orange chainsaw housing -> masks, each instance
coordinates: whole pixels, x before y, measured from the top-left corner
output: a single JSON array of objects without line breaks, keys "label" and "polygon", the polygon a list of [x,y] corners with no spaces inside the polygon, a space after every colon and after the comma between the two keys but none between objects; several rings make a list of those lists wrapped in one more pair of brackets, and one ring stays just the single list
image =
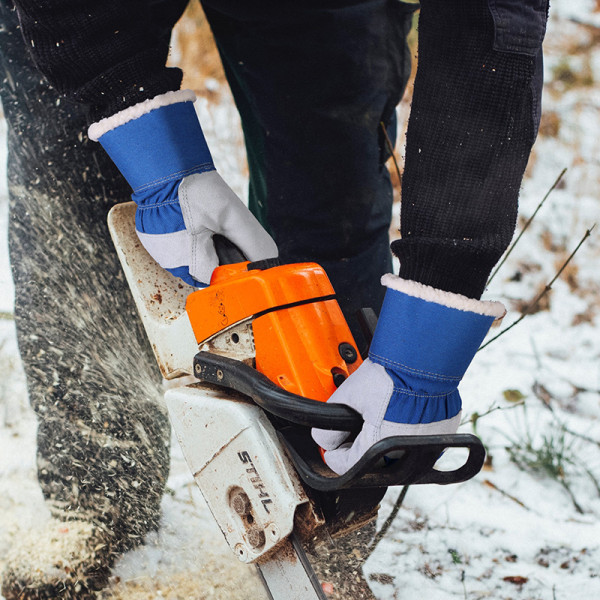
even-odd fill
[{"label": "orange chainsaw housing", "polygon": [[[248,262],[219,266],[213,273],[210,286],[188,295],[186,308],[196,339],[199,344],[243,321],[251,320],[255,346],[256,361],[255,368],[277,385],[290,392],[315,400],[326,401],[337,388],[334,376],[338,383],[353,372],[362,362],[352,335],[334,295],[334,291],[324,270],[315,263],[301,263],[248,270]],[[351,345],[355,355],[347,363],[340,351],[340,344]]]}]

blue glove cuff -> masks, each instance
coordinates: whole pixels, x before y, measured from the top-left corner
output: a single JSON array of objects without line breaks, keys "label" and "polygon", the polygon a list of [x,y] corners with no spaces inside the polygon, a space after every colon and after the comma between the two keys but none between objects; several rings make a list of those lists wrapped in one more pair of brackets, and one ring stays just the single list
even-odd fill
[{"label": "blue glove cuff", "polygon": [[394,390],[384,417],[386,421],[416,425],[437,422],[453,418],[459,413],[462,407],[462,402],[459,391],[455,388],[444,393],[436,395],[413,391],[405,389],[406,383],[391,370],[386,371],[394,383]]},{"label": "blue glove cuff", "polygon": [[215,170],[212,159],[192,102],[186,101],[162,106],[118,126],[103,134],[98,140],[131,186],[135,194],[143,197],[154,188],[160,188],[168,182],[179,180],[191,174]]},{"label": "blue glove cuff", "polygon": [[427,380],[431,382],[430,393],[439,394],[457,387],[460,381],[494,320],[494,316],[488,316],[443,305],[388,288],[369,352],[369,359],[409,379]]}]

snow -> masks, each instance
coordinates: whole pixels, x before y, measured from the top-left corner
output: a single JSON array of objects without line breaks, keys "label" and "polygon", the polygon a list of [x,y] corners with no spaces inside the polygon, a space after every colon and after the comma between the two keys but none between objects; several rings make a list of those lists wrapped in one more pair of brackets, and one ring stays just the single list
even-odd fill
[{"label": "snow", "polygon": [[[473,432],[473,422],[491,457],[491,464],[474,479],[458,486],[412,486],[395,520],[363,568],[377,597],[382,600],[453,599],[586,600],[600,597],[600,275],[600,53],[596,51],[600,15],[593,0],[554,0],[546,44],[544,119],[522,189],[520,226],[530,217],[563,168],[568,170],[484,295],[486,299],[503,301],[509,311],[499,329],[509,326],[557,272],[591,226],[599,223],[550,291],[548,308],[531,314],[504,335],[480,351],[460,387],[466,409],[462,431]],[[145,546],[124,556],[115,568],[110,589],[101,598],[264,598],[251,569],[239,563],[227,547],[192,480],[176,442],[172,449],[172,465],[160,531],[147,537]],[[4,375],[0,384],[0,565],[9,546],[25,531],[47,518],[35,479],[35,419],[27,404],[23,375],[19,366],[13,322],[0,318],[0,367]],[[220,95],[219,104],[202,97],[197,106],[220,172],[238,193],[245,196],[246,176],[239,122],[230,97],[211,79],[211,96]],[[4,171],[0,175],[0,313],[13,311],[13,292],[6,249],[7,200]],[[400,490],[388,491],[377,524],[382,527]],[[544,464],[558,476],[533,467],[547,445],[555,452]],[[567,68],[576,81],[558,76]],[[2,142],[0,162],[4,170],[5,148]],[[5,125],[0,120],[0,135],[5,136]],[[408,113],[404,102],[400,120]]]}]

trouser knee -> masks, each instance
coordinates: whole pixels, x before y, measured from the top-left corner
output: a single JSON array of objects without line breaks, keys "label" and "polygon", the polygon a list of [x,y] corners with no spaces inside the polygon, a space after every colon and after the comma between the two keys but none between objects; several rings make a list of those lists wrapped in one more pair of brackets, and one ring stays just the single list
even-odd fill
[{"label": "trouser knee", "polygon": [[109,207],[130,195],[127,184],[98,145],[86,140],[87,116],[83,107],[65,102],[37,71],[30,58],[19,30],[15,11],[6,0],[0,0],[0,50],[2,75],[0,93],[8,128],[9,155],[8,160],[10,212],[9,245],[15,290],[15,314],[18,340],[31,403],[40,420],[38,452],[39,479],[45,496],[57,506],[87,510],[108,510],[103,504],[112,504],[110,520],[115,510],[127,519],[125,507],[145,503],[156,512],[169,467],[169,431],[165,408],[160,405],[160,382],[152,355],[126,285],[105,223]]}]

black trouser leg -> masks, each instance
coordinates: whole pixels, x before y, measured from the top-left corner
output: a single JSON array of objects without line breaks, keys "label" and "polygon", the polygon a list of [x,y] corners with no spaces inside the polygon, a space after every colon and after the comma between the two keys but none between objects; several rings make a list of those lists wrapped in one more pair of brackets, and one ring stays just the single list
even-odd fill
[{"label": "black trouser leg", "polygon": [[38,471],[41,488],[53,511],[64,518],[93,518],[108,522],[125,546],[133,545],[157,521],[160,500],[168,471],[170,434],[165,410],[157,404],[160,394],[156,366],[137,316],[107,230],[106,215],[112,204],[129,198],[128,186],[99,146],[86,140],[86,117],[82,109],[59,98],[32,66],[19,32],[15,13],[5,0],[0,3],[0,64],[2,71],[1,98],[8,125],[10,218],[9,243],[16,294],[15,312],[19,346],[24,365],[31,402],[39,420],[38,441]]},{"label": "black trouser leg", "polygon": [[410,28],[413,7],[391,0],[308,2],[256,2],[204,0],[204,7],[214,33],[243,124],[250,169],[250,206],[275,237],[284,261],[316,261],[326,268],[347,318],[351,321],[359,307],[371,306],[378,310],[383,297],[380,276],[392,269],[388,234],[391,218],[392,192],[385,161],[389,157],[380,123],[395,130],[394,110],[405,88],[411,66],[405,38]]}]

